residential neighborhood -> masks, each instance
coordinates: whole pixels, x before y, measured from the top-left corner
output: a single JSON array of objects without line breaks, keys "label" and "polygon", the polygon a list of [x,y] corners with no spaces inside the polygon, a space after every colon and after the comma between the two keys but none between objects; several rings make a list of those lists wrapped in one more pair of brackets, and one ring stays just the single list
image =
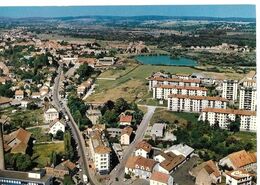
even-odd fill
[{"label": "residential neighborhood", "polygon": [[[29,17],[21,18],[11,17],[7,19],[0,11],[0,184],[57,185],[131,185],[243,185],[257,185],[257,87],[255,23],[253,18],[183,16],[161,16],[157,15],[133,16],[73,16],[68,15],[55,17]],[[59,8],[66,10],[71,6]],[[38,11],[43,11],[41,6]]]}]

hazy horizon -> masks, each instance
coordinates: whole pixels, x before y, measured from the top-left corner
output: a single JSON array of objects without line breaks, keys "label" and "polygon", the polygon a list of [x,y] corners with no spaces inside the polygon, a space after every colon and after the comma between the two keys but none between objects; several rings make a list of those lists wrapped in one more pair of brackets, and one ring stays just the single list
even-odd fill
[{"label": "hazy horizon", "polygon": [[176,16],[174,17],[180,16],[181,17],[185,16],[190,17],[203,17],[226,18],[256,18],[256,9],[255,5],[159,5],[150,5],[148,6],[53,6],[31,7],[0,7],[0,17],[20,18],[39,17],[53,18],[62,17],[67,17],[74,16],[72,17],[83,16]]}]

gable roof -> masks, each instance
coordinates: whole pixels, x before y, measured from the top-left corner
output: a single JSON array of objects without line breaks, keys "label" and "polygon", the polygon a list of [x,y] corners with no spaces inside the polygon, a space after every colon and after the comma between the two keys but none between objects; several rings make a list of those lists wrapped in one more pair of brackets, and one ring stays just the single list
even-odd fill
[{"label": "gable roof", "polygon": [[123,129],[122,130],[121,135],[122,135],[126,134],[130,136],[132,134],[133,130],[133,128],[129,126],[128,126]]},{"label": "gable roof", "polygon": [[171,152],[168,152],[173,154],[168,155],[168,156],[165,160],[160,163],[160,166],[166,170],[170,172],[171,171],[176,167],[182,163],[186,158],[182,155],[176,155]]},{"label": "gable roof", "polygon": [[170,177],[170,176],[171,175],[167,174],[161,172],[155,171],[157,172],[153,172],[151,175],[150,180],[151,180],[167,184]]},{"label": "gable roof", "polygon": [[[19,129],[7,135],[4,135],[4,141],[5,151],[11,150],[12,153],[26,153],[26,148],[27,150],[29,140],[31,136],[31,133],[27,131],[22,128],[19,128]],[[17,141],[15,142],[17,143],[12,146],[9,145],[11,142],[15,140],[16,139]]]},{"label": "gable roof", "polygon": [[65,124],[60,120],[56,118],[53,122],[49,124],[49,128],[51,128],[58,122],[59,122],[65,126]]},{"label": "gable roof", "polygon": [[139,142],[136,146],[136,150],[141,149],[142,149],[149,153],[151,151],[152,147],[150,144],[145,141],[143,141]]},{"label": "gable roof", "polygon": [[253,163],[256,163],[257,160],[256,155],[255,153],[251,153],[244,151],[246,150],[240,150],[242,151],[235,152],[231,154],[228,155],[228,157],[232,163],[236,168],[240,168]]},{"label": "gable roof", "polygon": [[192,169],[191,172],[194,177],[198,177],[197,176],[200,172],[201,170],[205,169],[206,172],[210,175],[212,174],[217,177],[221,176],[221,174],[219,170],[214,161],[210,160],[205,162],[204,162]]},{"label": "gable roof", "polygon": [[120,122],[132,122],[132,116],[130,115],[121,115],[120,118]]}]

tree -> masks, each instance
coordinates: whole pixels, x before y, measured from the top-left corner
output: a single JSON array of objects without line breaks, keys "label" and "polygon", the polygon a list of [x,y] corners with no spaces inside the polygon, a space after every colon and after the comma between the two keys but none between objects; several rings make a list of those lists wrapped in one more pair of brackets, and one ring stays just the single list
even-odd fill
[{"label": "tree", "polygon": [[116,112],[119,113],[123,112],[129,108],[127,101],[126,101],[122,98],[120,98],[116,100],[114,109],[115,109]]},{"label": "tree", "polygon": [[64,143],[65,157],[68,159],[73,159],[74,155],[74,153],[71,140],[72,139],[71,137],[71,133],[68,131],[67,130],[64,134]]},{"label": "tree", "polygon": [[65,175],[64,177],[63,184],[66,185],[74,185],[75,184],[70,175]]},{"label": "tree", "polygon": [[65,133],[61,130],[59,130],[56,132],[55,139],[62,140],[63,140],[64,134]]},{"label": "tree", "polygon": [[16,158],[16,167],[18,171],[24,171],[29,170],[32,166],[32,162],[31,157],[27,154],[19,154]]},{"label": "tree", "polygon": [[233,132],[239,132],[240,128],[240,118],[237,116],[236,115],[235,121],[230,121],[230,122],[227,126],[230,131]]},{"label": "tree", "polygon": [[50,156],[50,161],[52,165],[53,163],[54,168],[57,164],[57,153],[54,151],[53,151]]},{"label": "tree", "polygon": [[94,71],[94,69],[86,64],[82,64],[77,70],[76,72],[79,76],[80,83],[81,82],[83,81],[88,79],[86,78],[89,78]]}]

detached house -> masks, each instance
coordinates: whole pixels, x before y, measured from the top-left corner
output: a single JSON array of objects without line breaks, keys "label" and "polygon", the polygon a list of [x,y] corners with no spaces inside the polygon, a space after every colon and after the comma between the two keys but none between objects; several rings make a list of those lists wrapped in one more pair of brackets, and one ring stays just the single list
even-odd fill
[{"label": "detached house", "polygon": [[51,135],[56,135],[57,131],[60,130],[63,132],[65,131],[65,124],[58,119],[55,119],[49,126],[49,131],[47,132],[53,134]]},{"label": "detached house", "polygon": [[135,156],[141,156],[145,158],[149,158],[150,154],[151,154],[152,146],[148,143],[145,141],[141,141],[141,142],[137,144],[135,152]]},{"label": "detached house", "polygon": [[129,145],[131,142],[131,137],[133,130],[134,129],[129,126],[128,126],[123,129],[122,130],[120,140],[121,145]]},{"label": "detached house", "polygon": [[120,125],[131,125],[132,120],[132,116],[130,115],[121,115],[120,118]]},{"label": "detached house", "polygon": [[171,175],[159,172],[153,172],[150,179],[150,185],[173,185],[173,177]]},{"label": "detached house", "polygon": [[55,121],[54,120],[59,118],[59,114],[57,110],[54,108],[49,108],[44,114],[45,121],[48,123]]},{"label": "detached house", "polygon": [[24,97],[24,91],[22,90],[16,90],[15,93],[15,98],[16,100],[21,101]]},{"label": "detached house", "polygon": [[196,178],[195,184],[197,185],[212,184],[216,184],[221,183],[221,173],[216,163],[211,160],[204,162],[201,164],[197,166],[190,171],[190,174]]},{"label": "detached house", "polygon": [[255,171],[256,173],[257,158],[256,153],[247,152],[244,150],[243,150],[236,152],[232,153],[225,157],[220,160],[219,163],[220,166],[224,166],[226,165],[234,170],[241,169],[243,169],[247,171]]},{"label": "detached house", "polygon": [[133,175],[140,178],[145,179],[146,179],[150,178],[154,168],[155,167],[157,163],[156,161],[152,159],[148,159],[141,156],[130,156],[127,161],[126,164],[125,169],[125,173],[128,174]]}]

